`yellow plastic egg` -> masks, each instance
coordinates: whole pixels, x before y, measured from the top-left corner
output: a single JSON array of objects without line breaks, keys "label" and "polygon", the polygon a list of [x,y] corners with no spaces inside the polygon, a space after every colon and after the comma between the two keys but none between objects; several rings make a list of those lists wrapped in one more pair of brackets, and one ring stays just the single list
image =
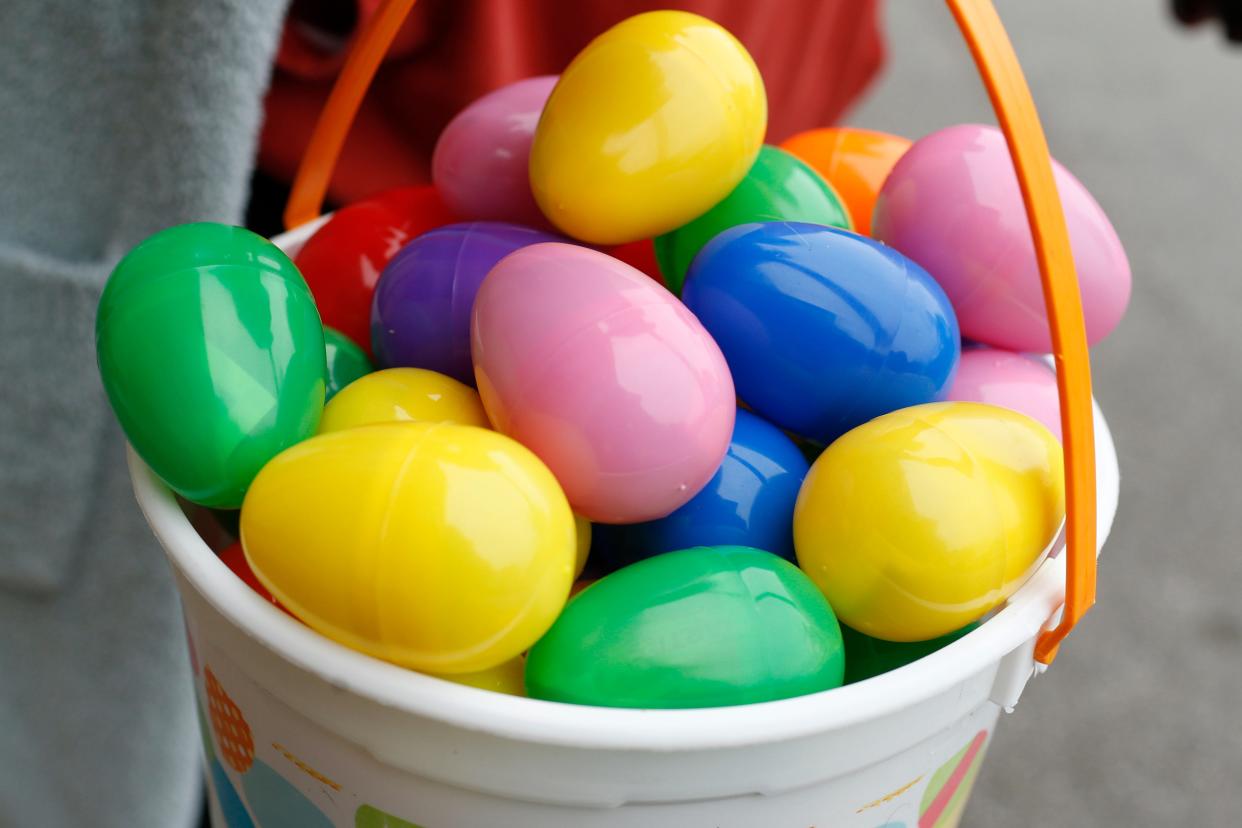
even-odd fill
[{"label": "yellow plastic egg", "polygon": [[568,235],[595,244],[618,244],[655,237],[689,222],[721,200],[743,179],[758,154],[766,128],[766,97],[759,71],[743,46],[720,25],[697,15],[679,11],[654,11],[631,17],[601,34],[581,51],[562,74],[541,115],[530,154],[530,180],[535,199],[549,220]]},{"label": "yellow plastic egg", "polygon": [[953,402],[921,405],[886,414],[856,428],[832,443],[814,463],[800,491],[794,513],[794,537],[798,562],[826,596],[843,624],[871,636],[892,641],[920,641],[944,635],[980,618],[1017,590],[1037,568],[1059,531],[1064,513],[1062,445],[1042,424],[1015,411],[978,403]]},{"label": "yellow plastic egg", "polygon": [[406,421],[423,422],[449,422],[486,428],[490,426],[478,394],[474,389],[448,376],[427,369],[400,367],[378,371],[362,376],[337,393],[324,408],[319,427],[320,434],[372,424]]},{"label": "yellow plastic egg", "polygon": [[312,438],[279,454],[260,471],[243,501],[240,530],[246,557],[260,581],[284,607],[312,628],[350,648],[421,671],[446,674],[483,671],[513,658],[533,644],[549,627],[567,601],[575,563],[575,532],[572,512],[553,475],[533,453],[504,435],[480,428],[442,423],[396,423],[358,427]]},{"label": "yellow plastic egg", "polygon": [[590,521],[575,513],[574,517],[576,537],[576,551],[574,577],[577,578],[585,568],[588,559],[592,536],[592,530]]},{"label": "yellow plastic egg", "polygon": [[525,660],[521,655],[493,667],[477,672],[443,675],[437,677],[459,684],[515,696],[525,696]]}]

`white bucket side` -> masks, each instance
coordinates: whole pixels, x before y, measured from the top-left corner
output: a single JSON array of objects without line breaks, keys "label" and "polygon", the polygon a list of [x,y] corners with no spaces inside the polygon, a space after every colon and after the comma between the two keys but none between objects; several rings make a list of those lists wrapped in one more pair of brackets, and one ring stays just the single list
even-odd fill
[{"label": "white bucket side", "polygon": [[[644,711],[578,707],[505,696],[452,684],[371,659],[319,636],[260,599],[222,564],[192,528],[171,494],[131,451],[130,462],[136,497],[176,571],[196,660],[196,688],[207,719],[221,718],[203,734],[215,762],[216,809],[245,809],[261,826],[396,825],[373,816],[368,804],[427,828],[474,826],[708,826],[950,825],[959,812],[1000,708],[1015,703],[1034,667],[1030,654],[1035,637],[1063,600],[1065,559],[1052,556],[1000,612],[966,637],[907,667],[855,685],[795,699],[741,707],[684,711]],[[1102,547],[1116,513],[1119,485],[1116,455],[1108,427],[1096,408],[1099,541]],[[275,240],[292,253],[315,228],[313,224]],[[207,668],[228,700],[204,692]],[[249,734],[249,747],[237,744],[230,726]],[[230,743],[232,763],[222,754],[222,735]]]}]

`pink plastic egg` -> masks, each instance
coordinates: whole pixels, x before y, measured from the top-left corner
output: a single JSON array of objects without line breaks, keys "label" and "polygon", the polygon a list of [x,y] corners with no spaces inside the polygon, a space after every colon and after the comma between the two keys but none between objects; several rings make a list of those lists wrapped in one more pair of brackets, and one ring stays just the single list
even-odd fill
[{"label": "pink plastic egg", "polygon": [[986,403],[1011,409],[1029,416],[1043,424],[1060,440],[1061,434],[1059,399],[1055,374],[1049,366],[1036,358],[1014,352],[981,347],[963,351],[958,366],[956,377],[945,399],[951,401],[969,401]]},{"label": "pink plastic egg", "polygon": [[552,469],[577,513],[597,522],[628,523],[664,517],[691,499],[712,477],[725,455],[732,433],[736,403],[733,382],[720,349],[692,313],[673,296],[636,269],[602,253],[570,244],[544,243],[523,248],[501,260],[486,277],[475,300],[472,322],[472,352],[479,391],[492,424],[528,447]]},{"label": "pink plastic egg", "polygon": [[[881,189],[872,222],[873,235],[918,262],[939,282],[955,308],[963,337],[1016,351],[1049,352],[1051,344],[1034,248],[1015,173],[1002,132],[991,126],[961,125],[939,130],[915,142],[893,169]],[[1089,343],[1094,344],[1105,338],[1121,320],[1131,295],[1131,270],[1122,244],[1100,205],[1071,173],[1054,161],[1054,175],[1063,205],[1080,285]]]},{"label": "pink plastic egg", "polygon": [[432,179],[445,202],[456,213],[468,219],[506,221],[539,228],[550,228],[549,223],[536,203],[530,189],[528,163],[535,128],[545,103],[557,81],[557,76],[538,76],[507,85],[478,99],[457,115],[446,127],[437,141],[432,160]]}]

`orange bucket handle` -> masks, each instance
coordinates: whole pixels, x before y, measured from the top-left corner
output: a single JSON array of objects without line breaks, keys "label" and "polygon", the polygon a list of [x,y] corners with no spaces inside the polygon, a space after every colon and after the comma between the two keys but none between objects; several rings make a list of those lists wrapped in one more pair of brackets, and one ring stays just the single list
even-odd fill
[{"label": "orange bucket handle", "polygon": [[[1042,633],[1035,647],[1035,660],[1050,665],[1062,641],[1094,603],[1096,584],[1096,500],[1094,430],[1090,368],[1084,318],[1066,224],[1053,176],[1050,155],[1034,103],[1014,51],[991,0],[946,0],[973,56],[1010,149],[1035,245],[1056,364],[1065,460],[1067,517],[1066,532],[1067,577],[1064,612],[1058,626]],[[318,217],[330,178],[351,124],[378,66],[415,0],[384,0],[354,45],[316,125],[294,181],[284,218],[288,230]]]},{"label": "orange bucket handle", "polygon": [[1056,366],[1065,459],[1066,491],[1066,583],[1065,608],[1058,626],[1041,634],[1035,648],[1035,660],[1048,665],[1055,659],[1060,643],[1095,602],[1097,568],[1095,455],[1091,376],[1083,308],[1064,215],[1053,177],[1050,154],[1034,103],[1012,46],[991,0],[946,0],[969,47],[1007,141],[1018,178],[1034,242],[1050,328]]},{"label": "orange bucket handle", "polygon": [[283,217],[286,230],[291,230],[319,217],[329,183],[347,134],[375,74],[397,32],[415,4],[415,0],[384,0],[375,14],[369,18],[352,46],[335,84],[318,119],[296,173]]}]

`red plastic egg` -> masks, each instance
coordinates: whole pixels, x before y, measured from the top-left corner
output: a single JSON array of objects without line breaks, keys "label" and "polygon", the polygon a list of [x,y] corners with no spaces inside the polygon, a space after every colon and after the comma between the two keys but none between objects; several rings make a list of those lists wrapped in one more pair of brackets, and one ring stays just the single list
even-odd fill
[{"label": "red plastic egg", "polygon": [[294,260],[311,290],[324,324],[334,328],[361,345],[370,356],[370,311],[373,292],[380,275],[387,263],[408,241],[425,232],[457,220],[431,186],[399,189],[337,211],[306,243]]}]

